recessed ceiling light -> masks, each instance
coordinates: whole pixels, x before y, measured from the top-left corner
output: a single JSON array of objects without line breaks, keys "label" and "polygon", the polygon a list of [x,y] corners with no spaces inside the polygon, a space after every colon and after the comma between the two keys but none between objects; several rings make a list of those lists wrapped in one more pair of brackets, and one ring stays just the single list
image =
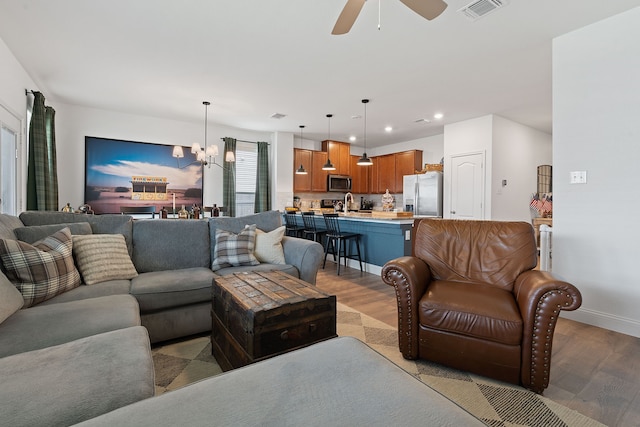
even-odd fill
[{"label": "recessed ceiling light", "polygon": [[350,136],[349,139],[351,142],[356,141],[356,136]]},{"label": "recessed ceiling light", "polygon": [[435,113],[434,116],[435,119],[442,119],[443,117],[443,113]]},{"label": "recessed ceiling light", "polygon": [[275,113],[270,116],[270,117],[276,119],[281,119],[285,117],[286,117],[286,115],[281,113]]},{"label": "recessed ceiling light", "polygon": [[355,115],[351,116],[351,119],[360,119],[363,117],[360,115]]},{"label": "recessed ceiling light", "polygon": [[385,129],[386,132],[390,132],[394,129],[390,126],[386,126]]}]

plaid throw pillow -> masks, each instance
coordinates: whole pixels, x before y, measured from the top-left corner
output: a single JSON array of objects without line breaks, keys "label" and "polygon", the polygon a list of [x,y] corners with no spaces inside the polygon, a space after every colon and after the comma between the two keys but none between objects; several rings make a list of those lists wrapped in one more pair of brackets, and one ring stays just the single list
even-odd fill
[{"label": "plaid throw pillow", "polygon": [[214,258],[211,270],[216,271],[225,267],[251,265],[258,265],[259,263],[254,254],[256,230],[256,224],[251,225],[246,225],[243,231],[238,234],[236,234],[223,230],[216,229],[216,241],[214,254]]},{"label": "plaid throw pillow", "polygon": [[80,276],[74,264],[72,253],[72,239],[70,229],[65,228],[37,242],[32,245],[21,241],[4,239],[0,239],[0,263],[5,274],[21,293],[25,302],[24,307],[29,307],[44,301],[80,285]]}]

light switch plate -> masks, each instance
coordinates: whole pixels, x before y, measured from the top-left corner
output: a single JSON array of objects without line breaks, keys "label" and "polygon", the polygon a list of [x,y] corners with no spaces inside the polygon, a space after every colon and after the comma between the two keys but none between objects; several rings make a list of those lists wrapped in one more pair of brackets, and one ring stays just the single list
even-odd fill
[{"label": "light switch plate", "polygon": [[574,171],[570,172],[570,184],[586,184],[587,182],[587,171]]}]

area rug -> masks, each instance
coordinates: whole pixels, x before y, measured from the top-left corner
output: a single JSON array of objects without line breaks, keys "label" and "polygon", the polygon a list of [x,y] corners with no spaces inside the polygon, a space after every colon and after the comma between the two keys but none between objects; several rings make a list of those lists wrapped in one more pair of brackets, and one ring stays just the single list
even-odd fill
[{"label": "area rug", "polygon": [[[551,427],[578,426],[582,427],[603,426],[601,423],[534,393],[519,387],[463,372],[425,361],[411,361],[403,359],[398,349],[396,329],[348,307],[338,302],[337,330],[339,336],[352,336],[361,340],[409,373],[458,404],[490,426],[522,426]],[[161,394],[222,372],[212,355],[208,335],[184,341],[167,344],[153,348],[153,356],[156,373],[156,394]]]}]

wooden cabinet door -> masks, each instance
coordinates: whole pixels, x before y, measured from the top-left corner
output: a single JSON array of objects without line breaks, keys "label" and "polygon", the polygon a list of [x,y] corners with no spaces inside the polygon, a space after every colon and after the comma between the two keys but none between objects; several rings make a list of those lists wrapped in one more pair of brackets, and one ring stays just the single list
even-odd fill
[{"label": "wooden cabinet door", "polygon": [[370,178],[372,166],[358,166],[357,162],[361,156],[350,155],[350,164],[352,180],[352,193],[369,193],[370,189]]},{"label": "wooden cabinet door", "polygon": [[370,158],[374,165],[368,166],[359,166],[361,167],[365,167],[369,169],[369,193],[375,194],[379,193],[379,180],[378,157],[372,156]]},{"label": "wooden cabinet door", "polygon": [[378,185],[376,193],[384,193],[388,189],[392,194],[396,189],[396,177],[395,154],[389,154],[387,155],[377,156],[378,181]]},{"label": "wooden cabinet door", "polygon": [[328,153],[328,157],[336,168],[336,170],[331,172],[332,174],[345,175],[350,175],[350,145],[344,142],[328,140],[322,141],[322,149]]},{"label": "wooden cabinet door", "polygon": [[320,151],[312,151],[312,158],[311,167],[312,171],[311,186],[311,191],[318,192],[327,192],[327,177],[330,171],[322,170],[322,167],[327,163],[328,153]]},{"label": "wooden cabinet door", "polygon": [[422,170],[422,150],[411,150],[409,151],[395,153],[395,184],[393,189],[389,188],[390,192],[395,193],[399,193],[403,192],[403,177],[406,175],[410,175],[414,174],[416,170]]},{"label": "wooden cabinet door", "polygon": [[[312,170],[311,172],[312,162],[312,150],[302,149],[294,149],[294,164],[293,168],[294,178],[294,192],[310,192],[311,188]],[[307,172],[306,176],[294,173],[300,166],[301,164]]]},{"label": "wooden cabinet door", "polygon": [[338,151],[339,159],[340,164],[339,173],[343,175],[351,175],[350,145],[346,143],[340,143],[338,147]]}]

